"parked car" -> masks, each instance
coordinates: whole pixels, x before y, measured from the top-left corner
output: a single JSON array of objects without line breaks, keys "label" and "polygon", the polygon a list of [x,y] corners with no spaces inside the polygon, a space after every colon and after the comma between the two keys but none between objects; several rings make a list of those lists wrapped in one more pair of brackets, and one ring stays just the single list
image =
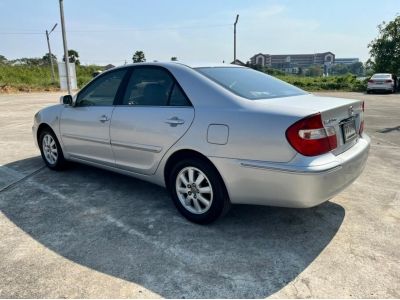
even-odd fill
[{"label": "parked car", "polygon": [[367,89],[367,93],[369,93],[373,91],[387,91],[393,93],[397,90],[398,83],[397,82],[397,77],[391,74],[387,73],[378,73],[380,74],[375,74],[368,80]]},{"label": "parked car", "polygon": [[364,105],[363,101],[315,96],[264,73],[240,66],[218,65],[189,66],[178,63],[142,63],[115,68],[97,76],[73,97],[69,95],[61,97],[59,104],[41,110],[34,116],[33,137],[39,147],[45,163],[50,169],[60,170],[68,160],[95,166],[139,178],[166,187],[170,192],[177,209],[190,221],[205,224],[213,221],[226,212],[231,204],[248,204],[303,208],[315,206],[333,197],[353,182],[361,174],[367,159],[370,141],[364,131]]}]

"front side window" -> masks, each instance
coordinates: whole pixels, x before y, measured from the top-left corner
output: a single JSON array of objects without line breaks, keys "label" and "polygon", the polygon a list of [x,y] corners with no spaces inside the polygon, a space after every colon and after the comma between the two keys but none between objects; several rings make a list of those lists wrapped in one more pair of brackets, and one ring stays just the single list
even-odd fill
[{"label": "front side window", "polygon": [[205,67],[203,68],[196,68],[196,70],[205,76],[219,84],[228,90],[242,97],[252,100],[258,100],[282,97],[294,96],[307,94],[306,92],[285,82],[261,72],[246,68],[232,67]]},{"label": "front side window", "polygon": [[76,103],[76,106],[109,106],[113,105],[114,100],[116,96],[118,89],[126,73],[126,69],[121,69],[123,70],[114,71],[105,74],[96,79],[88,86],[81,91],[78,95]]}]

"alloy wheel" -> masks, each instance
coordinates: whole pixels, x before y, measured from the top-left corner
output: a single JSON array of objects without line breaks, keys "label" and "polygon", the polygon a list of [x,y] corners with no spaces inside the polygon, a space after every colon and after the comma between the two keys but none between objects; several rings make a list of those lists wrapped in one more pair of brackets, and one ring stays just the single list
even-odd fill
[{"label": "alloy wheel", "polygon": [[203,214],[209,210],[211,206],[213,199],[213,190],[210,181],[207,177],[202,171],[197,168],[193,167],[186,167],[179,172],[176,179],[176,192],[181,203],[185,209],[194,214]]},{"label": "alloy wheel", "polygon": [[58,152],[56,143],[53,137],[49,134],[45,134],[42,140],[42,147],[43,153],[45,158],[49,164],[53,165],[57,162],[58,156]]}]

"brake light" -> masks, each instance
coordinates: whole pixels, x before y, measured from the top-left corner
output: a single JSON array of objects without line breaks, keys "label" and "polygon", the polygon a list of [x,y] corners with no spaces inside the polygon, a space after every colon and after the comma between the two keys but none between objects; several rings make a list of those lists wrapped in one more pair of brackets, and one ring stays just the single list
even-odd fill
[{"label": "brake light", "polygon": [[368,83],[374,83],[374,80],[368,80]]},{"label": "brake light", "polygon": [[393,81],[391,80],[385,80],[385,83],[393,83]]},{"label": "brake light", "polygon": [[360,124],[359,135],[361,136],[364,130],[364,120],[362,120]]},{"label": "brake light", "polygon": [[305,118],[298,121],[289,127],[286,132],[286,138],[291,145],[296,151],[305,156],[315,156],[323,154],[335,149],[337,146],[336,132],[334,127],[324,127],[322,121],[321,114],[319,113]]},{"label": "brake light", "polygon": [[[359,131],[359,135],[361,136],[364,130],[364,117],[362,113],[360,116],[361,119]],[[365,101],[362,101],[362,110],[364,114],[365,111]]]}]

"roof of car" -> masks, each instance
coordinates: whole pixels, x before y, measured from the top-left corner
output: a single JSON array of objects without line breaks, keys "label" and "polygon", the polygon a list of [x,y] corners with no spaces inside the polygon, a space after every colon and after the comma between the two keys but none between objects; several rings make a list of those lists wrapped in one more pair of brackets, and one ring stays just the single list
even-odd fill
[{"label": "roof of car", "polygon": [[[167,67],[173,65],[183,65],[192,68],[216,67],[227,67],[232,68],[236,67],[239,68],[243,68],[242,66],[230,64],[207,62],[209,63],[203,62],[196,62],[192,63],[182,62],[169,62],[171,61],[165,62],[160,62],[156,61],[158,62],[150,62],[134,63],[126,65],[125,66],[149,65],[158,66],[162,66]],[[122,66],[120,67],[125,67],[123,66]]]}]

